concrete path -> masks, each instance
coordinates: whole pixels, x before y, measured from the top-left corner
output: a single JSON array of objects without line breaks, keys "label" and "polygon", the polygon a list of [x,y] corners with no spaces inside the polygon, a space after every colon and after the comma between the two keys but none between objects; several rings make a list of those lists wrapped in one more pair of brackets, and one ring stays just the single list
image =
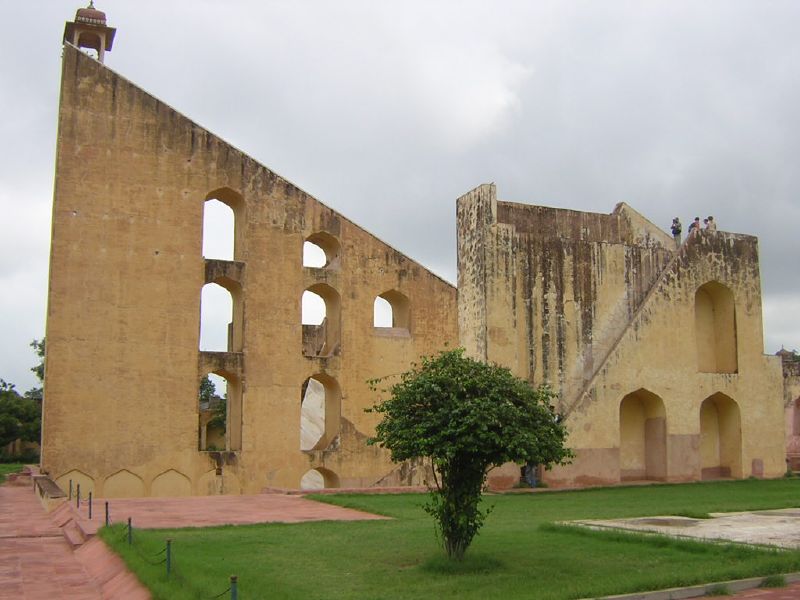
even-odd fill
[{"label": "concrete path", "polygon": [[685,537],[703,540],[719,540],[751,544],[760,544],[800,550],[800,509],[796,508],[726,513],[712,513],[708,519],[700,519],[677,516],[658,516],[639,518],[600,520],[580,520],[573,523],[594,528],[606,528],[658,533],[675,537]]}]

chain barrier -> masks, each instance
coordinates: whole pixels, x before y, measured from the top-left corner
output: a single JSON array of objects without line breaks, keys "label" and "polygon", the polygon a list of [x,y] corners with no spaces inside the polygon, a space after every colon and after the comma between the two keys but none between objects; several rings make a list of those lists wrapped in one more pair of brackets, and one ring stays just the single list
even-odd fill
[{"label": "chain barrier", "polygon": [[[137,540],[133,539],[132,522],[129,517],[128,524],[122,526],[122,534],[119,539],[120,541],[127,540],[138,557],[147,564],[153,566],[166,565],[166,574],[168,578],[173,579],[185,586],[190,588],[196,593],[197,597],[204,597],[210,600],[216,600],[229,593],[231,600],[238,600],[238,576],[230,576],[230,584],[224,591],[212,596],[205,596],[203,590],[197,588],[192,582],[176,570],[174,551],[171,538],[167,540],[165,547],[154,554],[147,554],[142,551]],[[160,556],[167,554],[160,560],[155,560]],[[112,523],[109,517],[108,522]]]},{"label": "chain barrier", "polygon": [[219,598],[223,595],[231,591],[231,587],[228,587],[228,588],[219,594],[209,597],[209,600],[213,600]]}]

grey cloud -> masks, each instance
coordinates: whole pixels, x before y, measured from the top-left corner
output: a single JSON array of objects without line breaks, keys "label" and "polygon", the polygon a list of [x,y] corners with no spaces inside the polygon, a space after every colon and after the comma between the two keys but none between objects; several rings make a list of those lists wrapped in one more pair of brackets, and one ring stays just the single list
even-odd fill
[{"label": "grey cloud", "polygon": [[[673,216],[716,215],[722,228],[760,236],[767,348],[800,347],[800,335],[791,315],[800,313],[800,284],[796,269],[800,143],[800,39],[796,34],[800,5],[789,0],[765,3],[737,0],[637,2],[620,0],[561,2],[366,2],[141,1],[97,0],[119,32],[107,65],[449,280],[455,280],[454,198],[480,183],[495,180],[502,199],[605,212],[624,200],[665,229]],[[27,27],[0,38],[0,55],[7,57],[0,75],[0,111],[13,117],[0,124],[6,146],[0,166],[0,199],[4,223],[19,223],[0,243],[0,285],[19,285],[19,263],[31,272],[23,300],[6,300],[0,322],[0,376],[27,387],[27,342],[42,335],[46,269],[46,237],[52,179],[61,31],[78,6],[52,2],[38,7],[40,25],[33,40]]]}]

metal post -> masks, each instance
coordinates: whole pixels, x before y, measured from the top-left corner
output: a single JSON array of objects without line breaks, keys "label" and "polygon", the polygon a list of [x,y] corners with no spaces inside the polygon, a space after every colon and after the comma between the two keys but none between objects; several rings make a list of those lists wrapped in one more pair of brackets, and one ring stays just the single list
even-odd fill
[{"label": "metal post", "polygon": [[238,600],[238,590],[237,588],[238,578],[235,574],[230,577],[230,582],[231,600]]},{"label": "metal post", "polygon": [[80,483],[77,484],[76,499],[76,507],[80,509],[80,495],[81,497],[80,488]]},{"label": "metal post", "polygon": [[92,516],[93,492],[92,491],[89,492],[88,503],[88,517],[91,521]]},{"label": "metal post", "polygon": [[109,505],[108,501],[105,501],[105,526],[108,527],[110,522],[109,515]]},{"label": "metal post", "polygon": [[132,543],[132,521],[131,517],[128,517],[127,524],[127,532],[128,544],[131,545]]},{"label": "metal post", "polygon": [[70,501],[72,500],[73,492],[73,482],[70,478],[69,483],[68,501]]},{"label": "metal post", "polygon": [[172,539],[169,537],[166,541],[166,572],[168,578],[171,572],[171,547]]}]

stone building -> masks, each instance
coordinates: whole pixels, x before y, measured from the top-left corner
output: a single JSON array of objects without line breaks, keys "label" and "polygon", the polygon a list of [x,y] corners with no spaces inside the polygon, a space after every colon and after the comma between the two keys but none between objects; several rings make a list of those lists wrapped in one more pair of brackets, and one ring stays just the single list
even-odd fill
[{"label": "stone building", "polygon": [[[576,485],[642,479],[683,481],[712,477],[778,476],[784,472],[783,414],[780,359],[763,356],[757,241],[752,236],[702,232],[677,249],[669,237],[625,204],[605,215],[497,202],[494,185],[481,186],[457,200],[459,297],[450,284],[103,65],[114,36],[102,11],[82,8],[65,31],[57,148],[48,306],[42,468],[66,489],[70,480],[98,496],[178,495],[257,492],[266,487],[297,488],[311,481],[330,487],[409,485],[424,477],[413,465],[392,465],[386,452],[365,444],[377,421],[363,410],[375,401],[366,381],[404,371],[420,356],[462,343],[474,357],[503,364],[535,384],[549,382],[559,393],[559,410],[565,415],[577,460],[546,475],[552,485]],[[200,350],[201,295],[205,285],[226,289],[233,310],[225,349]],[[215,201],[228,207],[233,215],[232,257],[203,256],[204,211]],[[225,429],[211,428],[221,400],[198,402],[199,383],[211,372],[226,379]],[[302,295],[313,293],[324,306],[324,320],[303,320]],[[512,465],[493,474],[494,485],[512,485],[520,474]],[[304,263],[304,247],[312,243],[323,258],[319,263]],[[375,322],[375,303],[384,303],[392,314],[388,323]],[[96,50],[97,60],[80,51],[81,46]]]},{"label": "stone building", "polygon": [[[502,364],[535,384],[548,383],[559,393],[558,409],[566,419],[576,457],[572,464],[544,474],[552,485],[604,484],[630,480],[687,481],[718,477],[777,477],[784,472],[782,385],[780,359],[764,355],[757,239],[751,236],[723,232],[699,231],[677,248],[673,239],[625,204],[619,204],[611,214],[597,214],[497,201],[495,185],[483,185],[457,200],[460,341],[474,357]],[[519,477],[515,467],[493,474],[497,486]]]},{"label": "stone building", "polygon": [[[375,401],[366,380],[404,371],[416,357],[457,343],[456,288],[78,49],[69,36],[64,45],[58,132],[47,324],[46,400],[44,410],[42,467],[66,489],[69,480],[102,497],[257,492],[266,487],[297,488],[310,470],[328,486],[398,485],[415,482],[415,472],[392,464],[385,451],[364,445],[377,419],[363,410]],[[211,352],[198,350],[202,289],[217,284],[229,292],[233,308],[226,350]],[[233,261],[202,256],[204,209],[214,199],[231,208],[235,224]],[[198,382],[211,372],[227,379],[227,419],[223,450],[207,451],[220,445],[218,433],[201,430],[209,415],[198,403]],[[315,418],[317,439],[301,439],[301,416],[309,388],[323,411]],[[306,291],[324,301],[325,317],[321,323],[302,324],[301,300]],[[319,267],[303,266],[304,243],[314,243],[327,257]],[[375,299],[390,305],[393,322],[374,326]],[[95,10],[83,27],[105,27],[105,15]],[[85,33],[83,38],[94,49],[97,40]]]},{"label": "stone building", "polygon": [[795,352],[790,352],[783,349],[776,354],[781,358],[783,368],[785,417],[786,455],[787,469],[796,472],[800,472],[800,356]]}]

